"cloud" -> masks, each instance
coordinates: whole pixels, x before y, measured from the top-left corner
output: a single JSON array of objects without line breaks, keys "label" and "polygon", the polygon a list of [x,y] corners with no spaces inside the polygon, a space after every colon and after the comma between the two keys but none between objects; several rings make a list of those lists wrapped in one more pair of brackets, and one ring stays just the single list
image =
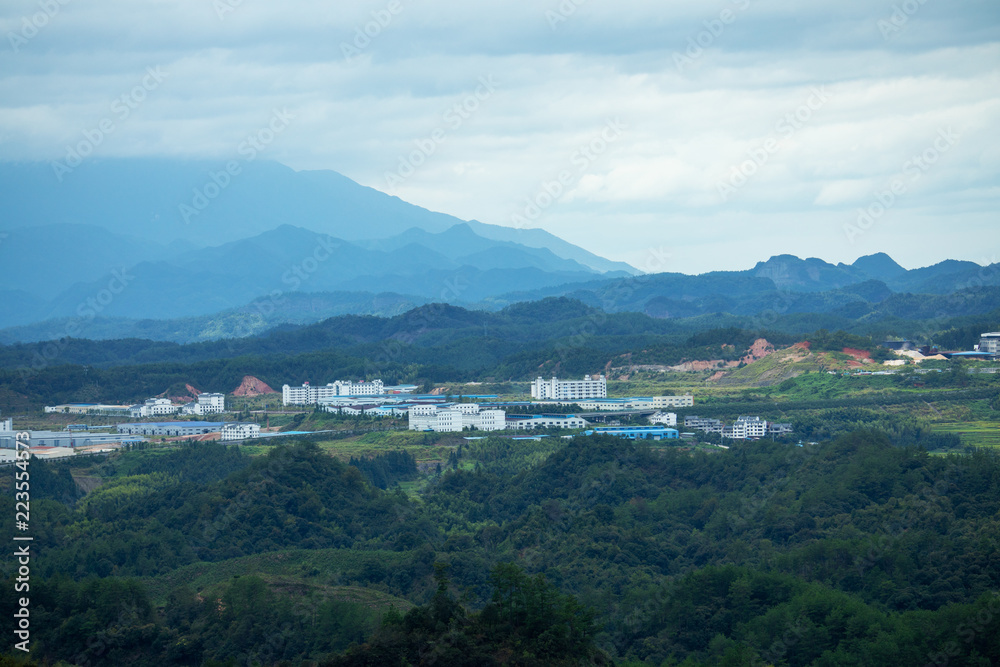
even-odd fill
[{"label": "cloud", "polygon": [[[573,177],[532,222],[600,254],[634,259],[669,238],[706,251],[674,257],[688,271],[703,271],[748,262],[747,252],[793,251],[843,261],[881,249],[921,261],[974,255],[966,243],[944,240],[929,248],[899,247],[906,230],[959,225],[973,233],[991,232],[1000,164],[996,150],[1000,113],[998,14],[996,2],[949,4],[936,0],[878,3],[862,0],[817,4],[770,0],[727,0],[710,4],[583,0],[448,2],[441,0],[381,0],[336,4],[300,1],[279,4],[229,0],[98,4],[56,0],[57,12],[47,15],[37,1],[8,2],[0,10],[0,160],[53,160],[107,117],[116,125],[94,156],[157,155],[227,158],[278,109],[292,110],[297,120],[268,147],[267,157],[300,169],[331,169],[425,207],[508,226],[564,171]],[[911,184],[877,228],[846,244],[842,228],[948,127],[961,137]],[[111,106],[136,87],[149,67],[161,67],[169,76],[122,119]],[[596,159],[574,159],[616,117],[629,126]],[[448,113],[475,95],[483,76],[496,81],[496,90],[463,114]],[[396,184],[391,176],[430,140],[434,144],[410,175]]]}]

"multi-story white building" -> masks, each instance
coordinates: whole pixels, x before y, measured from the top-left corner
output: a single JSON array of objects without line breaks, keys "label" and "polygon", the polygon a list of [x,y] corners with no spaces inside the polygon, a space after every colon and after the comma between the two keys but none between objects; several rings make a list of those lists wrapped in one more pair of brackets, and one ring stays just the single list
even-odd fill
[{"label": "multi-story white building", "polygon": [[502,430],[506,427],[506,413],[502,410],[480,410],[479,404],[467,403],[440,405],[417,405],[411,406],[408,412],[408,422],[410,430],[445,432],[458,432],[466,428],[472,428],[485,431]]},{"label": "multi-story white building", "polygon": [[202,415],[207,414],[215,414],[225,412],[225,395],[220,393],[203,393],[198,395],[196,405],[196,414]]},{"label": "multi-story white building", "polygon": [[758,416],[740,416],[731,427],[725,427],[722,433],[723,437],[738,439],[756,439],[765,437],[768,433],[768,422],[762,419]]},{"label": "multi-story white building", "polygon": [[364,382],[338,381],[322,386],[310,386],[308,382],[299,387],[283,386],[282,391],[284,405],[307,405],[320,403],[339,396],[375,396],[383,394],[385,390],[382,380],[377,379],[371,382]]},{"label": "multi-story white building", "polygon": [[658,424],[670,427],[676,427],[677,423],[677,417],[676,413],[664,412],[657,412],[648,418],[651,424]]},{"label": "multi-story white building", "polygon": [[1,420],[0,421],[0,432],[13,432],[13,423],[12,418],[6,418]]},{"label": "multi-story white building", "polygon": [[990,333],[982,333],[980,343],[978,348],[980,352],[986,352],[992,354],[1000,354],[1000,332],[992,332]]},{"label": "multi-story white building", "polygon": [[559,380],[554,376],[550,381],[539,377],[531,384],[531,396],[538,400],[565,400],[574,401],[584,399],[603,398],[607,396],[606,378],[601,374],[593,378],[586,374],[583,380]]},{"label": "multi-story white building", "polygon": [[260,433],[260,425],[255,423],[246,423],[237,422],[233,423],[228,423],[224,424],[221,430],[221,441],[227,441],[241,440],[259,437]]},{"label": "multi-story white building", "polygon": [[657,409],[666,408],[671,408],[692,407],[694,403],[692,395],[680,395],[676,396],[667,396],[651,397],[652,407]]}]

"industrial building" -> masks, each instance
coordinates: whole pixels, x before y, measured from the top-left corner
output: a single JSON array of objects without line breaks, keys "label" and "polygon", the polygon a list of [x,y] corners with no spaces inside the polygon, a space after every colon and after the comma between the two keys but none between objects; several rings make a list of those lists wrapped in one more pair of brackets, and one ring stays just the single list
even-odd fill
[{"label": "industrial building", "polygon": [[531,396],[538,400],[575,401],[586,399],[603,398],[607,396],[606,378],[601,374],[592,379],[590,375],[585,375],[584,380],[560,380],[554,376],[550,381],[539,377],[531,383]]},{"label": "industrial building", "polygon": [[591,411],[655,410],[661,410],[665,408],[692,407],[694,403],[692,395],[677,396],[610,398],[605,397],[601,398],[555,401],[553,402],[563,405],[578,405],[582,410]]},{"label": "industrial building", "polygon": [[[125,444],[131,444],[137,442],[144,442],[144,438],[136,437],[131,437],[131,434],[113,433],[86,433],[78,431],[25,431],[29,434],[28,441],[30,447],[82,448],[87,447],[95,447],[104,445],[116,447]],[[0,449],[16,449],[16,433],[12,431],[0,432]]]},{"label": "industrial building", "polygon": [[609,435],[629,439],[650,439],[654,440],[675,439],[679,439],[679,432],[675,429],[656,426],[622,426],[620,427],[598,427],[585,432],[586,435]]},{"label": "industrial building", "polygon": [[506,419],[506,428],[513,430],[530,430],[540,428],[551,428],[574,429],[585,428],[588,424],[584,419],[574,415],[508,415]]},{"label": "industrial building", "polygon": [[323,386],[312,386],[307,382],[299,387],[292,387],[286,384],[282,389],[283,405],[311,405],[321,403],[331,398],[339,396],[373,396],[382,395],[385,391],[385,386],[380,378],[370,382],[337,381]]},{"label": "industrial building", "polygon": [[44,411],[48,413],[87,414],[109,416],[120,416],[129,417],[131,406],[123,405],[113,405],[90,403],[73,403],[53,406],[45,406]]},{"label": "industrial building", "polygon": [[166,422],[128,423],[117,425],[118,434],[126,434],[156,436],[166,436],[173,437],[180,436],[201,435],[209,433],[220,432],[225,423],[221,422],[186,421],[170,421]]}]

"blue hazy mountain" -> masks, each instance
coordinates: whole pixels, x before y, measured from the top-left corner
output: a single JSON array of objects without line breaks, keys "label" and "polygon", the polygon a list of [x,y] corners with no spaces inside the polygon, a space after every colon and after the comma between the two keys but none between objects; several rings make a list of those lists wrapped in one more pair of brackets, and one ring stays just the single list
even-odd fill
[{"label": "blue hazy mountain", "polygon": [[[349,241],[394,237],[414,227],[429,232],[442,232],[466,220],[428,210],[360,184],[334,171],[297,171],[275,162],[263,160],[238,163],[239,174],[228,174],[226,161],[153,158],[89,160],[70,172],[57,175],[49,163],[0,163],[0,210],[5,211],[0,229],[45,226],[57,223],[95,225],[127,237],[154,239],[163,244],[179,241],[202,246],[217,245],[263,234],[282,225],[291,225]],[[542,230],[518,230],[472,221],[468,223],[481,238],[547,249],[559,257],[574,260],[598,272],[619,271],[641,273],[628,265],[595,255]]]},{"label": "blue hazy mountain", "polygon": [[[345,304],[359,300],[347,292],[402,294],[415,305],[431,300],[473,304],[506,292],[581,282],[608,275],[622,276],[626,273],[605,274],[547,251],[479,237],[464,223],[435,234],[416,229],[384,240],[355,243],[287,224],[249,238],[202,248],[184,248],[176,241],[168,245],[140,242],[100,229],[64,224],[12,230],[3,249],[36,279],[21,280],[11,273],[0,286],[18,307],[0,312],[0,326],[15,326],[74,316],[88,322],[97,318],[164,319],[196,317],[236,309],[259,298],[277,300],[290,293],[340,292]],[[58,250],[51,254],[58,263],[58,271],[44,274],[48,259],[43,259],[40,267],[32,267],[30,258],[46,258],[45,242]],[[24,239],[31,239],[32,255],[27,258],[14,256]],[[342,309],[331,301],[322,314],[327,317]],[[63,235],[73,240],[72,250],[61,243]]]}]

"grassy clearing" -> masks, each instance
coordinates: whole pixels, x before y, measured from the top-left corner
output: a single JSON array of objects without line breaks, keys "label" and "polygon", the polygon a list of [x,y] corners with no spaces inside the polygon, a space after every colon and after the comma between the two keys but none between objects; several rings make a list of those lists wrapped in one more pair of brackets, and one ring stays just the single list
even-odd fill
[{"label": "grassy clearing", "polygon": [[345,549],[322,549],[314,550],[295,549],[259,554],[212,563],[196,563],[179,568],[163,575],[144,579],[153,600],[158,604],[164,604],[171,590],[186,585],[199,592],[237,576],[256,575],[270,581],[295,581],[298,585],[319,586],[339,586],[358,576],[367,564],[380,565],[389,568],[400,566],[411,557],[409,553],[382,550],[364,551]]},{"label": "grassy clearing", "polygon": [[972,422],[948,423],[935,423],[932,427],[935,432],[957,434],[964,444],[977,447],[991,447],[1000,448],[1000,422],[994,421],[970,421]]}]

